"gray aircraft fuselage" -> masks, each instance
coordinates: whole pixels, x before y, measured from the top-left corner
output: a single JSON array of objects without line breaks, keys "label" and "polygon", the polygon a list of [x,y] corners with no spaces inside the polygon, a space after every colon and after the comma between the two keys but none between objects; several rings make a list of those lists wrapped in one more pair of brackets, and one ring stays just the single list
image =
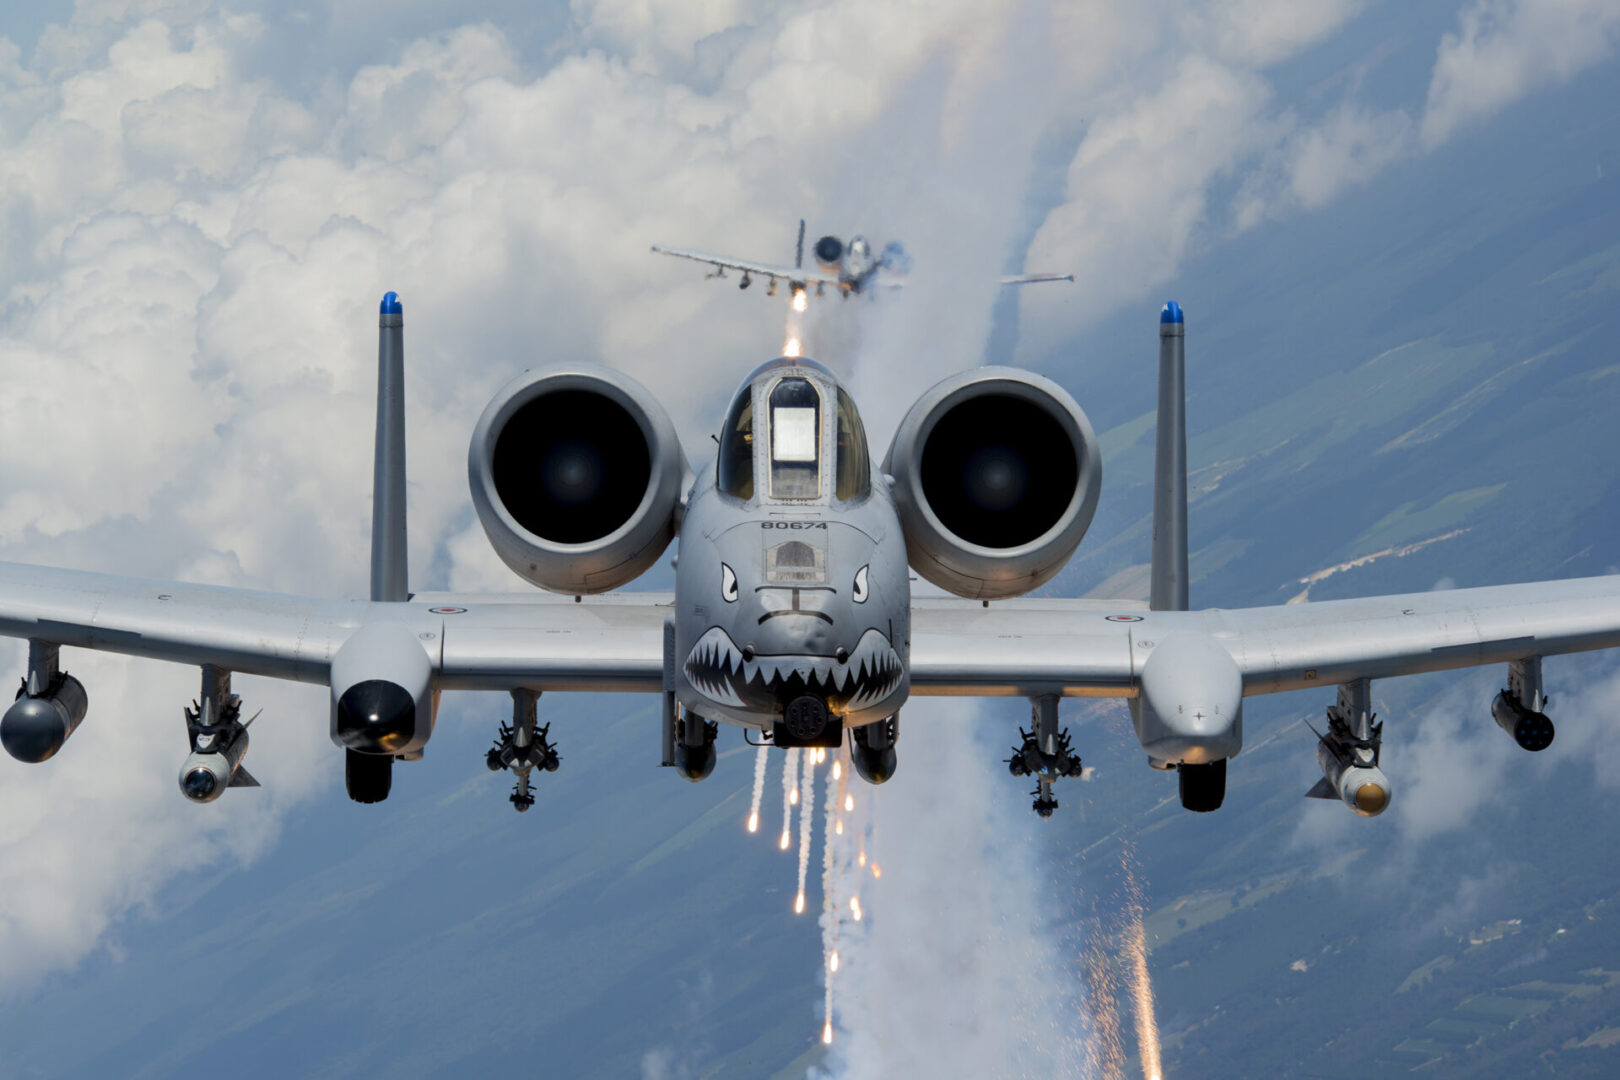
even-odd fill
[{"label": "gray aircraft fuselage", "polygon": [[904,535],[884,477],[869,453],[859,415],[831,372],[810,359],[784,358],[766,363],[749,376],[728,411],[714,467],[699,470],[681,525],[675,594],[676,698],[687,713],[768,731],[797,699],[819,700],[846,728],[865,725],[896,714],[909,692],[910,585]]}]

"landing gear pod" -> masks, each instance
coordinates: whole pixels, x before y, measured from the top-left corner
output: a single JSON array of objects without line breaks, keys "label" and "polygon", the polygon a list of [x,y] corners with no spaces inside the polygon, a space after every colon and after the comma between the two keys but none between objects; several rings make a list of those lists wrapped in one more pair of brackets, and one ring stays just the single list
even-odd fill
[{"label": "landing gear pod", "polygon": [[688,711],[680,718],[675,750],[675,764],[681,775],[690,781],[697,782],[707,778],[713,772],[717,759],[715,744],[719,725]]},{"label": "landing gear pod", "polygon": [[0,719],[0,744],[16,760],[27,763],[42,763],[56,754],[84,719],[87,711],[87,691],[77,679],[58,669],[58,645],[30,639],[28,673],[19,689],[16,700]]},{"label": "landing gear pod", "polygon": [[857,773],[869,783],[876,785],[884,783],[893,777],[897,766],[895,746],[898,733],[898,713],[883,721],[851,729],[851,761]]},{"label": "landing gear pod", "polygon": [[375,622],[362,626],[336,651],[331,668],[330,734],[334,743],[346,749],[346,781],[351,798],[360,802],[381,802],[389,792],[392,759],[421,750],[432,733],[437,696],[431,687],[432,663],[411,627],[401,623]]}]

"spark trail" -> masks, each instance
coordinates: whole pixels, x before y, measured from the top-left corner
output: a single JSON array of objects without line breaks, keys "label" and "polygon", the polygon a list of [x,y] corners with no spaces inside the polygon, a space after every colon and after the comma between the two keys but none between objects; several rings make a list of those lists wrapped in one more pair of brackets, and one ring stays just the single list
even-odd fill
[{"label": "spark trail", "polygon": [[1131,992],[1140,1059],[1145,1080],[1162,1080],[1161,1052],[1153,992],[1147,961],[1144,919],[1144,896],[1135,872],[1134,853],[1127,847],[1122,854],[1126,893],[1124,947],[1127,966],[1126,979]]},{"label": "spark trail", "polygon": [[768,746],[762,745],[757,749],[750,809],[746,825],[747,830],[750,834],[758,832],[759,819],[768,763]]}]

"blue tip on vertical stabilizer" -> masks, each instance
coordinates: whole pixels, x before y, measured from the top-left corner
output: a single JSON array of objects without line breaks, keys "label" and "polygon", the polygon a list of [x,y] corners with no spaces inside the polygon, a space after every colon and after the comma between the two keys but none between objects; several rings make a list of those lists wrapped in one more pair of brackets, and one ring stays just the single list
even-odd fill
[{"label": "blue tip on vertical stabilizer", "polygon": [[[396,292],[390,291],[383,296],[381,303],[380,313],[386,315],[391,314],[398,315],[402,314],[402,304]],[[1177,321],[1179,321],[1179,308],[1178,310]]]},{"label": "blue tip on vertical stabilizer", "polygon": [[1161,324],[1179,324],[1184,322],[1181,306],[1176,301],[1169,301],[1164,306],[1161,312]]}]

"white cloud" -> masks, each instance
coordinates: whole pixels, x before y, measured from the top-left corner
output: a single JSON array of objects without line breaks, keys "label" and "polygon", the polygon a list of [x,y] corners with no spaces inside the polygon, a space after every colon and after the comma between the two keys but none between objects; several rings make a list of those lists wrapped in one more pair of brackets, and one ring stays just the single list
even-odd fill
[{"label": "white cloud", "polygon": [[1189,42],[1199,44],[1225,62],[1263,68],[1287,58],[1327,38],[1369,5],[1367,0],[1317,0],[1311,3],[1299,3],[1294,0],[1220,0],[1188,10],[1182,17],[1182,37]]},{"label": "white cloud", "polygon": [[1260,76],[1195,55],[1185,58],[1162,84],[1140,95],[1119,112],[1101,117],[1092,124],[1069,169],[1066,201],[1048,215],[1030,248],[1027,265],[1074,269],[1079,287],[1077,304],[1086,315],[1100,314],[1171,276],[1209,216],[1209,186],[1214,179],[1230,174],[1243,160],[1276,141],[1278,121],[1267,113],[1273,92]]},{"label": "white cloud", "polygon": [[1440,44],[1421,128],[1423,143],[1431,147],[1541,87],[1570,80],[1580,72],[1610,57],[1620,42],[1620,8],[1610,0],[1476,0],[1461,11],[1458,30],[1445,36]]}]

